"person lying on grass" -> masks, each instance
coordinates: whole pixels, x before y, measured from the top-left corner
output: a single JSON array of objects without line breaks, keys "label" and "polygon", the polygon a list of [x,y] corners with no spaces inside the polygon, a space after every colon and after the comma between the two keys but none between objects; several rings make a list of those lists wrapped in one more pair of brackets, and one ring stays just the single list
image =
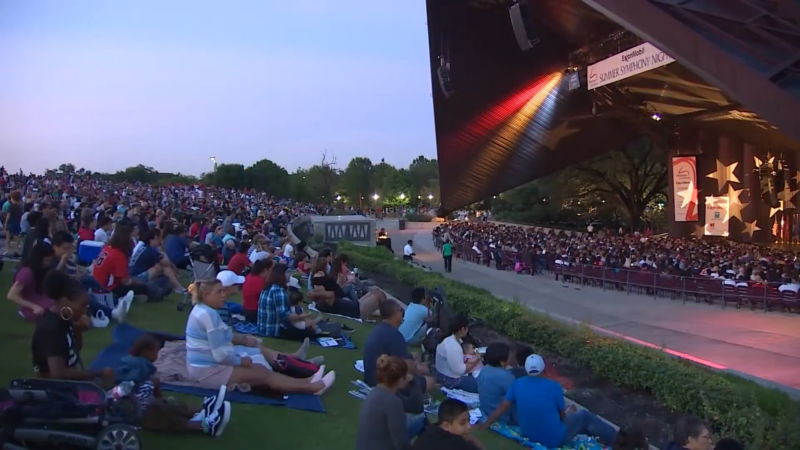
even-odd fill
[{"label": "person lying on grass", "polygon": [[[190,286],[194,306],[188,318],[186,328],[187,370],[190,379],[198,383],[200,387],[215,389],[222,385],[248,385],[252,387],[266,388],[283,393],[312,393],[320,395],[327,391],[335,382],[335,372],[331,371],[323,376],[324,366],[311,378],[293,378],[274,372],[272,365],[283,359],[279,353],[274,350],[261,346],[254,336],[235,334],[222,320],[217,310],[225,305],[225,289],[218,279],[204,281],[199,281]],[[308,343],[306,339],[299,351],[290,356],[300,359],[305,359]]]},{"label": "person lying on grass", "polygon": [[82,369],[79,355],[82,344],[81,330],[87,327],[89,322],[86,312],[88,308],[88,294],[81,283],[62,271],[51,271],[44,279],[44,292],[53,301],[53,305],[42,313],[37,323],[33,334],[31,347],[34,371],[39,377],[59,380],[80,381],[102,381],[104,386],[109,387],[114,380],[114,373],[112,369],[106,368],[99,371],[86,371]]},{"label": "person lying on grass", "polygon": [[466,404],[456,399],[447,399],[440,404],[438,412],[438,423],[428,428],[415,442],[410,450],[483,450],[486,448],[475,437],[469,434],[471,428],[469,410]]},{"label": "person lying on grass", "polygon": [[225,401],[226,385],[221,386],[217,395],[204,398],[202,406],[194,408],[182,401],[163,397],[159,380],[156,376],[155,364],[162,343],[151,334],[144,334],[137,339],[128,355],[122,358],[116,383],[134,382],[133,394],[140,408],[142,428],[149,431],[177,433],[203,433],[212,437],[221,436],[230,419],[232,411],[230,402]]}]

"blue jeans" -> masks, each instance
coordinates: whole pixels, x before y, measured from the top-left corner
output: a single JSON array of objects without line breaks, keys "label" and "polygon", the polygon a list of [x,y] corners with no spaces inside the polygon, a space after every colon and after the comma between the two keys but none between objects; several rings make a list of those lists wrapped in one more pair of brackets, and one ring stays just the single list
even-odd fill
[{"label": "blue jeans", "polygon": [[342,289],[346,297],[352,300],[357,302],[359,299],[358,293],[356,287],[353,283],[347,283],[349,284],[345,285]]},{"label": "blue jeans", "polygon": [[467,374],[458,378],[454,378],[443,375],[434,369],[432,372],[436,381],[442,386],[451,389],[457,389],[472,393],[478,393],[478,386],[477,379],[471,375]]},{"label": "blue jeans", "polygon": [[572,414],[567,415],[564,422],[566,429],[566,433],[564,441],[565,444],[571,441],[576,435],[581,434],[597,437],[600,443],[604,445],[609,446],[614,443],[616,432],[611,426],[587,410],[583,410]]},{"label": "blue jeans", "polygon": [[412,440],[423,433],[427,427],[428,421],[426,414],[424,412],[420,415],[411,415],[407,416],[407,428],[409,439]]}]

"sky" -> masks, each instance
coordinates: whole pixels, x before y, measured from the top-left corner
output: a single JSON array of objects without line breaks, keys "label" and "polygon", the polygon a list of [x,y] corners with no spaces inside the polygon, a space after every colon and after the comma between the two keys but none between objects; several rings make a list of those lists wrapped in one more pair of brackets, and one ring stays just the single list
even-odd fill
[{"label": "sky", "polygon": [[209,157],[215,156],[218,162],[248,164],[267,158],[290,170],[319,163],[324,150],[335,156],[341,169],[356,155],[405,167],[417,156],[436,157],[425,7],[424,0],[234,0],[226,3],[216,0],[0,0],[0,163],[9,170],[39,173],[65,162],[92,171],[112,172],[142,163],[160,171],[199,175],[212,169]]}]

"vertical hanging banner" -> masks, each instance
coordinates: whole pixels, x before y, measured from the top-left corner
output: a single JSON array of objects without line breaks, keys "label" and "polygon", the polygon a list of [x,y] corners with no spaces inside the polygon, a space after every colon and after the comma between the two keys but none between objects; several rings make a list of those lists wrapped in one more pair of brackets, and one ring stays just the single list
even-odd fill
[{"label": "vertical hanging banner", "polygon": [[672,158],[672,175],[673,179],[672,188],[672,196],[674,216],[674,222],[690,222],[699,220],[697,194],[696,156],[687,156],[685,157],[676,157]]},{"label": "vertical hanging banner", "polygon": [[727,195],[718,197],[711,196],[705,197],[705,224],[704,231],[706,236],[721,236],[725,237],[729,236],[729,199]]}]

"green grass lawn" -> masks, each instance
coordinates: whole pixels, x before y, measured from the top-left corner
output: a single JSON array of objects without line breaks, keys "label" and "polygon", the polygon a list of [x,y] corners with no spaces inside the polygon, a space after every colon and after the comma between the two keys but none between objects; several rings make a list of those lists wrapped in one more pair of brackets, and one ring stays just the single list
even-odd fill
[{"label": "green grass lawn", "polygon": [[[144,434],[144,443],[147,448],[204,450],[209,449],[219,450],[221,443],[229,448],[244,449],[253,446],[281,449],[293,447],[308,450],[354,449],[361,400],[351,397],[347,392],[354,388],[350,382],[362,376],[354,370],[354,362],[361,358],[363,344],[371,326],[350,322],[356,330],[352,337],[359,350],[329,349],[313,346],[309,352],[310,356],[324,355],[328,369],[337,371],[336,385],[322,397],[327,413],[323,414],[295,410],[281,407],[234,404],[232,419],[223,437],[215,440],[202,436]],[[31,325],[18,318],[15,305],[4,298],[11,284],[11,264],[7,263],[0,277],[0,291],[4,299],[0,303],[0,340],[3,346],[3,362],[0,366],[0,383],[6,386],[11,379],[32,375],[30,348]],[[178,299],[173,295],[162,303],[134,303],[129,316],[129,323],[150,330],[178,333],[183,332],[187,312],[177,313],[175,306]],[[111,342],[111,328],[93,330],[85,335],[82,358],[88,365],[97,353]],[[491,432],[483,432],[476,434],[489,450],[518,449],[522,447]],[[277,350],[294,351],[298,345],[292,342],[267,339],[264,344]],[[185,397],[189,400],[198,401],[193,397]]]}]

